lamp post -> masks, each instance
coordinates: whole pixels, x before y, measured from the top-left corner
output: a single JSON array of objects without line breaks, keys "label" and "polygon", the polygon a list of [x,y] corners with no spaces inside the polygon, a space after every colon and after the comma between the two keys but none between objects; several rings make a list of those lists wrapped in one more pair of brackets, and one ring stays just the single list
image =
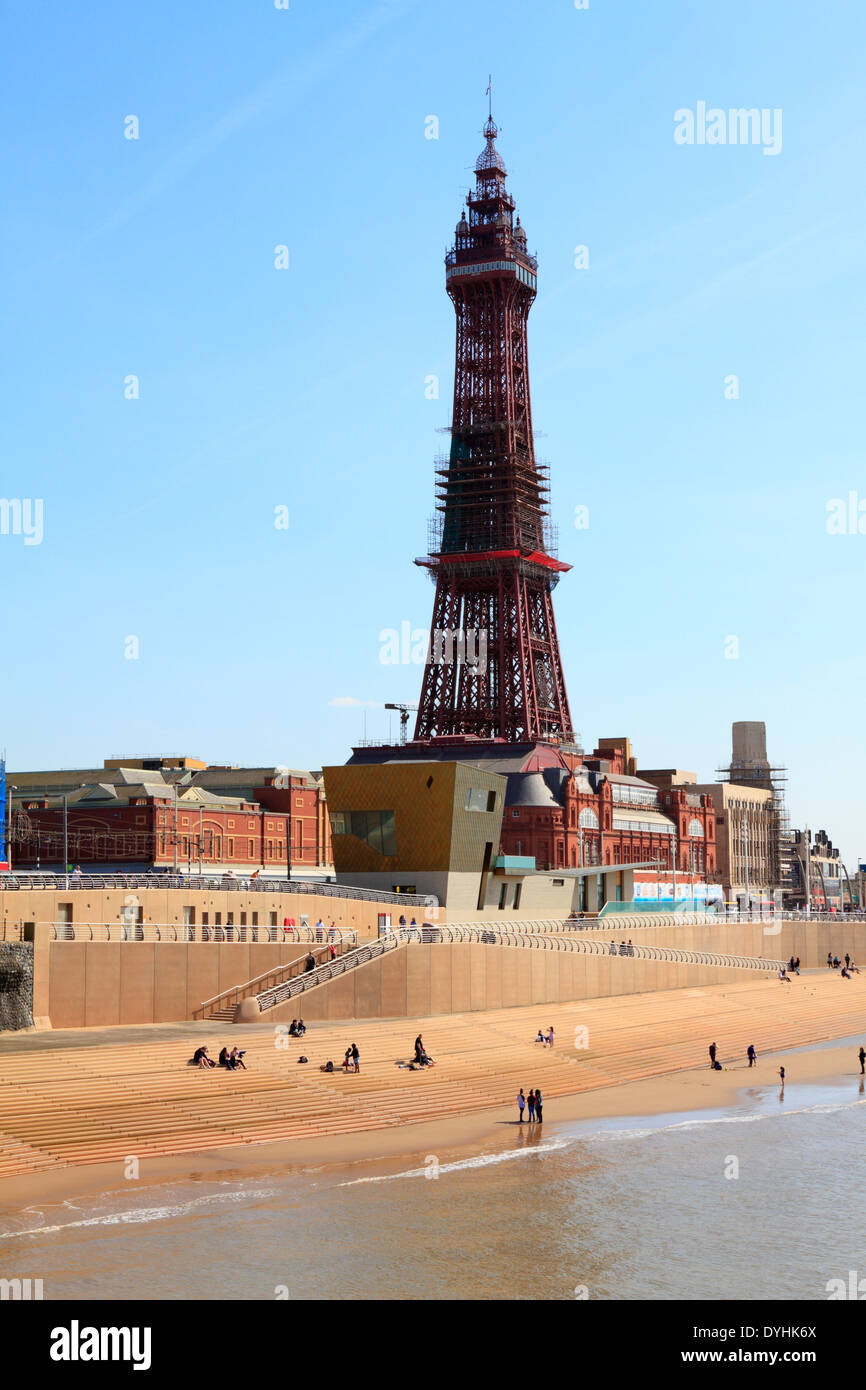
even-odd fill
[{"label": "lamp post", "polygon": [[63,854],[64,872],[64,887],[68,890],[68,793],[63,793],[63,842],[64,850]]}]

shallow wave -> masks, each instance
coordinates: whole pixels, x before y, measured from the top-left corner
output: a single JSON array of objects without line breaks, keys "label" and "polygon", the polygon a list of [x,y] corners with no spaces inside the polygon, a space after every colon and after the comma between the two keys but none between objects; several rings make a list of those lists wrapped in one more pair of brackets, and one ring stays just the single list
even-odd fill
[{"label": "shallow wave", "polygon": [[44,1225],[27,1229],[16,1229],[0,1232],[0,1240],[29,1236],[34,1237],[88,1227],[141,1224],[182,1217],[199,1208],[228,1204],[236,1204],[254,1199],[268,1198],[278,1195],[274,1189],[257,1190],[253,1189],[226,1193],[216,1193],[200,1196],[181,1202],[152,1207],[133,1208],[117,1212],[106,1212],[77,1220]]},{"label": "shallow wave", "polygon": [[532,1147],[487,1154],[443,1164],[436,1164],[435,1171],[426,1166],[393,1174],[376,1175],[349,1180],[337,1184],[338,1187],[384,1182],[407,1178],[426,1177],[432,1170],[438,1175],[454,1172],[481,1168],[519,1158],[544,1154],[561,1150],[569,1146],[569,1141],[562,1139]]}]

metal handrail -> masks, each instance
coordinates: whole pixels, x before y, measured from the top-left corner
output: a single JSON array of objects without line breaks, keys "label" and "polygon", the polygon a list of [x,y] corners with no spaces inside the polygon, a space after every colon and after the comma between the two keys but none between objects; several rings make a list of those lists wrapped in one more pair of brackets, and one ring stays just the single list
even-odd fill
[{"label": "metal handrail", "polygon": [[319,984],[323,983],[388,951],[406,943],[400,939],[397,933],[388,933],[377,940],[365,944],[327,964],[266,991],[256,996],[261,1013],[290,998],[294,998]]}]

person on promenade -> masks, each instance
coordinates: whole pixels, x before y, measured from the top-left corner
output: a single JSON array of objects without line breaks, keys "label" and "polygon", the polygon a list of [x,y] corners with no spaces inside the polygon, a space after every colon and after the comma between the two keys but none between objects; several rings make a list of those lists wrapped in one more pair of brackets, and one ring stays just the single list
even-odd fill
[{"label": "person on promenade", "polygon": [[861,1075],[866,1074],[866,1049],[861,1045],[858,1056],[859,1056],[861,1071]]},{"label": "person on promenade", "polygon": [[519,1113],[519,1123],[524,1123],[524,1110],[526,1103],[526,1101],[522,1087],[518,1092],[517,1102]]},{"label": "person on promenade", "polygon": [[543,1118],[543,1097],[540,1089],[536,1088],[535,1102],[536,1116],[538,1123],[542,1122]]},{"label": "person on promenade", "polygon": [[359,1050],[356,1043],[353,1043],[351,1049],[351,1055],[355,1073],[358,1073],[360,1069],[360,1057]]},{"label": "person on promenade", "polygon": [[630,937],[627,944],[627,953],[630,957],[634,957],[634,946]]},{"label": "person on promenade", "polygon": [[715,1066],[717,1047],[714,1041],[709,1047],[710,1066],[713,1070]]},{"label": "person on promenade", "polygon": [[311,950],[308,954],[305,960],[305,973],[308,973],[315,969],[316,965],[315,957]]},{"label": "person on promenade", "polygon": [[337,954],[335,945],[332,941],[329,947],[329,958],[332,962],[335,959]]},{"label": "person on promenade", "polygon": [[747,1050],[748,1063],[750,1068],[756,1065],[756,1051],[754,1045],[750,1044]]},{"label": "person on promenade", "polygon": [[615,941],[611,939],[609,950],[609,954],[613,955],[617,955],[617,950]]},{"label": "person on promenade", "polygon": [[536,1095],[534,1089],[531,1089],[527,1097],[528,1117],[528,1122],[531,1123],[535,1122]]}]

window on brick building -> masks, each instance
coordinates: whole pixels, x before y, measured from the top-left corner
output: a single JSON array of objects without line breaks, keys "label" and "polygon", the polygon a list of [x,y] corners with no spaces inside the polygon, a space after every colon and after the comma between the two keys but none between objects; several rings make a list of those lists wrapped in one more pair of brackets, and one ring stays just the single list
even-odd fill
[{"label": "window on brick building", "polygon": [[228,843],[228,857],[233,859],[234,855],[234,838],[229,836]]},{"label": "window on brick building", "polygon": [[269,839],[267,842],[267,848],[266,852],[268,858],[273,858],[273,841]]}]

